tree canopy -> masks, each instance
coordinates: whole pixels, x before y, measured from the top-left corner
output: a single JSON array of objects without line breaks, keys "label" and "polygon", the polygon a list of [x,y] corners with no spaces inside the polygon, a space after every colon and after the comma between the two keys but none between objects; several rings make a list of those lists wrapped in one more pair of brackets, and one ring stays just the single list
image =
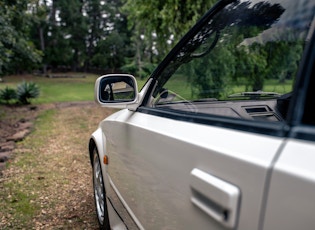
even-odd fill
[{"label": "tree canopy", "polygon": [[182,1],[176,0],[153,1],[135,0],[19,0],[12,1],[5,0],[0,0],[0,74],[21,73],[36,70],[44,72],[48,70],[54,71],[63,67],[75,71],[92,71],[96,69],[115,71],[122,69],[130,71],[134,74],[144,75],[153,69],[155,64],[160,61],[178,39],[185,33],[209,7],[214,4],[215,0]]},{"label": "tree canopy", "polygon": [[[217,0],[117,0],[0,0],[0,75],[5,75],[35,71],[40,71],[45,74],[49,71],[57,71],[64,70],[94,72],[104,73],[122,71],[141,77],[147,77],[173,46],[188,30]],[[199,71],[200,78],[191,81],[202,93],[204,88],[214,87],[219,88],[226,83],[226,77],[236,82],[245,78],[241,75],[247,72],[246,76],[252,90],[261,90],[265,78],[273,78],[282,81],[289,79],[295,74],[296,62],[303,47],[302,43],[293,45],[289,41],[280,43],[272,42],[262,46],[258,44],[245,48],[237,45],[245,38],[258,32],[258,25],[245,33],[239,33],[240,37],[231,34],[229,46],[221,47],[219,53],[216,49],[211,53],[212,58],[206,63],[201,62],[194,64],[196,68],[187,68],[186,72]],[[242,2],[238,11],[234,9],[229,18],[233,21],[242,12],[246,12],[250,15],[255,14],[254,18],[259,18],[260,13],[266,11],[268,7],[273,16],[278,11],[277,7],[271,8],[266,4],[257,4],[256,9],[250,9],[247,2]],[[230,22],[219,17],[222,27],[227,27]],[[271,17],[267,17],[259,22],[269,26]],[[251,23],[246,20],[242,22],[245,28]],[[269,58],[280,56],[284,58]],[[214,94],[209,96],[218,97]]]},{"label": "tree canopy", "polygon": [[36,65],[40,63],[42,53],[35,47],[34,43],[30,38],[30,32],[32,25],[32,19],[27,12],[27,0],[18,0],[14,1],[6,0],[0,0],[0,74],[11,73],[13,69],[15,71],[20,71],[29,70],[36,67]]}]

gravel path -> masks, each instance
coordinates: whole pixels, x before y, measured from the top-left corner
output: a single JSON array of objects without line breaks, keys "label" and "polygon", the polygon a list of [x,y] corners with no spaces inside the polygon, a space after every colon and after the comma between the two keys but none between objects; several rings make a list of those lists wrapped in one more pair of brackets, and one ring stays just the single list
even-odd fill
[{"label": "gravel path", "polygon": [[[100,120],[109,115],[111,111],[97,106],[93,103],[62,103],[48,106],[41,114],[50,117],[50,119],[38,117],[33,132],[17,145],[13,152],[14,156],[10,163],[8,168],[3,171],[3,175],[0,179],[0,206],[5,208],[0,209],[0,229],[98,229],[93,200],[91,170],[87,149],[88,140],[90,135],[95,129]],[[24,206],[29,208],[30,217],[26,216],[27,211],[19,210]]]}]

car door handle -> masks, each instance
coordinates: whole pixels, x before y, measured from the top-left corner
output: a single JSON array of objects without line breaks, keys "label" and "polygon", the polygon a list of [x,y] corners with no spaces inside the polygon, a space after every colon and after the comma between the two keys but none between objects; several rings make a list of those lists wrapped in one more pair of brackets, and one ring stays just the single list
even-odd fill
[{"label": "car door handle", "polygon": [[198,207],[207,214],[225,226],[231,228],[235,228],[236,226],[238,214],[238,210],[240,198],[240,191],[238,187],[211,175],[205,172],[195,168],[191,172],[191,184],[192,194],[191,199],[192,203]]}]

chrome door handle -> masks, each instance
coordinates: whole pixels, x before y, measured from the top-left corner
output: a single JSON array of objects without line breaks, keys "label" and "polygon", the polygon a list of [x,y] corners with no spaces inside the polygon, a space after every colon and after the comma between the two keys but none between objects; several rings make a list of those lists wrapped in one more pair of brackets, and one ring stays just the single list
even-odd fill
[{"label": "chrome door handle", "polygon": [[238,187],[222,180],[196,168],[191,171],[191,181],[192,195],[191,199],[192,203],[198,207],[210,216],[225,226],[231,228],[235,228],[236,226],[238,214],[238,209],[240,197],[240,191]]}]

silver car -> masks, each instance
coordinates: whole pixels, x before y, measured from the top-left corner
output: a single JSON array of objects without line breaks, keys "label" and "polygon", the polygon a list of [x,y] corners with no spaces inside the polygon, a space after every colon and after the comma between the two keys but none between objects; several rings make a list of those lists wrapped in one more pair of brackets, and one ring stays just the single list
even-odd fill
[{"label": "silver car", "polygon": [[140,92],[135,78],[127,74],[111,74],[98,78],[95,85],[95,99],[101,106],[122,109],[102,121],[89,140],[89,152],[92,165],[96,211],[101,229],[237,229],[244,230],[315,229],[315,111],[314,107],[315,93],[315,39],[314,32],[315,0],[222,0],[209,10],[190,31],[186,34],[152,73]]}]

